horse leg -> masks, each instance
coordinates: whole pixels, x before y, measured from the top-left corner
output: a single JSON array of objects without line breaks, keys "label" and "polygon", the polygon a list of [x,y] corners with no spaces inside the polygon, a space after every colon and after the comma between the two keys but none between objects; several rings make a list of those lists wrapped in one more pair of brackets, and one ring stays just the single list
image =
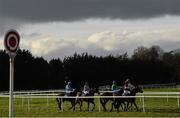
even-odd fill
[{"label": "horse leg", "polygon": [[123,111],[123,107],[122,104],[123,104],[125,103],[121,101],[121,98],[120,100],[116,100],[116,101],[114,105],[117,110],[118,113],[119,111],[120,106],[121,107]]},{"label": "horse leg", "polygon": [[104,98],[100,98],[100,101],[102,106],[105,112],[106,111],[107,111],[106,107],[105,106],[108,100]]},{"label": "horse leg", "polygon": [[124,109],[123,106],[121,106],[122,110],[127,111],[126,103],[124,102],[121,103],[124,105]]},{"label": "horse leg", "polygon": [[119,112],[119,108],[121,105],[121,103],[120,102],[116,102],[115,107],[117,111],[118,112]]},{"label": "horse leg", "polygon": [[88,107],[87,111],[89,111],[89,104],[90,104],[88,100],[87,104],[88,102]]},{"label": "horse leg", "polygon": [[107,98],[104,103],[104,106],[103,107],[105,111],[107,111],[106,106],[107,101],[108,102]]},{"label": "horse leg", "polygon": [[134,103],[130,102],[131,103],[130,108],[132,112],[133,109],[133,104]]},{"label": "horse leg", "polygon": [[72,103],[73,101],[73,106],[72,104],[73,108],[73,111],[75,111],[75,102],[77,101],[73,100]]},{"label": "horse leg", "polygon": [[94,101],[90,102],[94,105],[92,110],[91,110],[92,112],[95,108],[95,104]]},{"label": "horse leg", "polygon": [[102,106],[104,111],[106,111],[104,99],[102,98],[100,98],[100,102]]},{"label": "horse leg", "polygon": [[56,100],[58,104],[59,109],[61,110],[61,99],[60,98],[56,98]]},{"label": "horse leg", "polygon": [[75,103],[75,107],[77,103],[78,103],[80,107],[80,112],[81,110],[81,104],[80,99],[76,99]]},{"label": "horse leg", "polygon": [[135,102],[135,100],[133,103],[136,108],[137,111],[139,111],[139,110]]},{"label": "horse leg", "polygon": [[130,107],[132,112],[133,108],[133,104],[134,104],[134,105],[137,109],[137,105],[133,103],[136,103],[135,102],[134,98],[133,100],[132,98],[129,102],[131,103]]},{"label": "horse leg", "polygon": [[80,111],[82,111],[82,105],[83,101],[80,97],[77,102],[78,103],[80,107]]},{"label": "horse leg", "polygon": [[[120,106],[123,111],[125,109],[125,105],[124,102],[122,102],[121,101]],[[124,104],[124,108],[123,106]]]},{"label": "horse leg", "polygon": [[128,100],[127,102],[126,109],[129,110],[129,105],[130,101]]},{"label": "horse leg", "polygon": [[115,104],[115,100],[113,103],[112,101],[111,108],[110,112],[112,112],[114,104]]},{"label": "horse leg", "polygon": [[78,102],[80,107],[80,111],[82,111],[82,105],[83,101],[82,100],[78,100],[80,101]]},{"label": "horse leg", "polygon": [[83,101],[80,101],[79,103],[80,107],[80,111],[82,111],[82,105]]},{"label": "horse leg", "polygon": [[[74,103],[75,102],[71,101],[71,105],[73,105],[68,109],[70,110],[74,107]],[[73,110],[74,110],[74,109],[73,108]]]}]

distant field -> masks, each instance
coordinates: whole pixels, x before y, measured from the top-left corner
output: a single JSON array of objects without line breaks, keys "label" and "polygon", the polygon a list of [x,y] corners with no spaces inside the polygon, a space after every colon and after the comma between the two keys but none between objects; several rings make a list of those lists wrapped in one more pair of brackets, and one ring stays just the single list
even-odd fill
[{"label": "distant field", "polygon": [[[95,100],[96,104],[96,106],[95,111],[85,111],[88,104],[84,103],[83,106],[83,110],[85,110],[81,112],[78,105],[77,104],[75,112],[67,110],[69,109],[70,104],[67,102],[64,103],[64,110],[63,112],[58,109],[55,99],[48,99],[48,101],[47,102],[47,98],[29,99],[29,108],[28,105],[28,99],[23,99],[19,98],[14,100],[14,116],[19,117],[70,117],[99,117],[148,117],[180,117],[180,107],[178,107],[176,98],[172,98],[167,100],[167,98],[145,98],[145,111],[147,112],[142,112],[142,102],[139,97],[136,100],[138,106],[140,110],[140,111],[137,112],[134,108],[132,111],[125,112],[120,109],[120,111],[118,114],[115,110],[112,112],[108,112],[110,111],[105,112],[101,110],[101,112],[99,112],[99,106],[98,99]],[[8,98],[0,98],[0,117],[8,117]],[[180,92],[180,89],[168,89],[170,88],[164,89],[146,89],[143,91],[151,91],[176,92]],[[110,102],[109,102],[106,107],[110,110]],[[89,107],[92,108],[92,106]]]},{"label": "distant field", "polygon": [[144,89],[145,92],[149,91],[154,92],[180,92],[180,88],[151,88],[149,89]]}]

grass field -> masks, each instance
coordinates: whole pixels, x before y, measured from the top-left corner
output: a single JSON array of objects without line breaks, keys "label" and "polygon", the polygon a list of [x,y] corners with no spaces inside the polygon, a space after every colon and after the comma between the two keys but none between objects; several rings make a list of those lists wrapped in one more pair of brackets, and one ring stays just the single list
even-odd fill
[{"label": "grass field", "polygon": [[[101,108],[101,112],[99,112],[99,106],[98,99],[95,99],[96,105],[95,111],[87,111],[87,106],[85,102],[83,105],[83,111],[79,111],[79,106],[77,105],[75,111],[69,111],[68,109],[70,106],[69,102],[65,102],[64,105],[64,110],[63,112],[58,109],[57,104],[55,99],[48,99],[48,105],[47,102],[47,98],[34,98],[29,100],[30,104],[28,108],[28,99],[24,99],[18,98],[14,100],[14,116],[17,117],[88,117],[138,117],[180,117],[180,107],[178,107],[176,98],[169,98],[167,102],[167,98],[145,98],[145,112],[143,112],[142,103],[140,99],[141,98],[136,98],[136,102],[140,110],[138,112],[134,109],[131,110],[133,111],[126,111],[128,112],[122,111],[120,108],[120,112],[116,112],[115,110],[112,112],[107,111],[107,112],[102,111],[102,106]],[[0,98],[0,117],[8,117],[8,99],[6,98]],[[180,92],[180,89],[147,89],[144,91],[153,91],[176,92]],[[106,107],[110,110],[110,107],[111,103],[109,102]],[[89,107],[92,108],[92,106]]]}]

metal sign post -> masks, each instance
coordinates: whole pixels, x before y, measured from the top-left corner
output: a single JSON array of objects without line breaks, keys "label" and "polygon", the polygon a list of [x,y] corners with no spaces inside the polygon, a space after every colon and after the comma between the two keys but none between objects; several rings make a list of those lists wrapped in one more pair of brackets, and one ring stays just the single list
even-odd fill
[{"label": "metal sign post", "polygon": [[14,82],[14,57],[16,57],[11,55],[9,61],[10,59],[10,78],[9,82],[10,80],[9,91],[9,98],[10,96],[9,101],[9,117],[13,117],[13,96]]},{"label": "metal sign post", "polygon": [[17,31],[13,30],[9,30],[6,34],[4,40],[4,45],[7,52],[8,53],[10,58],[9,57],[10,63],[10,74],[9,78],[10,76],[9,85],[9,117],[13,117],[13,97],[14,81],[14,59],[16,55],[16,52],[19,46],[20,37]]}]

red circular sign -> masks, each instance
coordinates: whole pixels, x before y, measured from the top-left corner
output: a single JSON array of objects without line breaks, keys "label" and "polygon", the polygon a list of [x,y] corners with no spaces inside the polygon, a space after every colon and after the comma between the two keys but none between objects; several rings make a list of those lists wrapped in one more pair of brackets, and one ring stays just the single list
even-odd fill
[{"label": "red circular sign", "polygon": [[11,47],[14,47],[16,45],[16,41],[14,37],[11,37],[11,39],[9,39],[9,43]]},{"label": "red circular sign", "polygon": [[9,30],[6,34],[4,40],[5,49],[10,53],[15,53],[17,50],[19,45],[20,37],[17,31],[13,30]]}]

